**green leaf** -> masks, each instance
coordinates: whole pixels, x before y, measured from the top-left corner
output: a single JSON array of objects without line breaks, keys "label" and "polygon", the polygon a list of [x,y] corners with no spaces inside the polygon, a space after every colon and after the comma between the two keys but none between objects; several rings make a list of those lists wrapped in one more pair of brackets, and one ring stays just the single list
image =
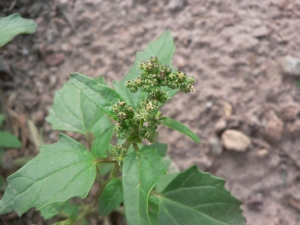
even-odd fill
[{"label": "green leaf", "polygon": [[69,200],[65,202],[59,203],[54,203],[46,206],[40,209],[41,214],[45,220],[49,219],[57,215],[63,216],[68,218],[70,220],[75,221],[77,217],[78,213],[78,205],[72,205]]},{"label": "green leaf", "polygon": [[160,143],[156,142],[157,143],[154,143],[150,145],[145,145],[141,148],[144,149],[157,149],[157,153],[161,156],[163,157],[166,156],[167,148],[168,150],[168,145],[164,143]]},{"label": "green leaf", "polygon": [[191,130],[187,127],[181,123],[172,119],[168,117],[162,117],[163,123],[165,125],[184,134],[189,137],[195,142],[198,143],[200,143],[199,137]]},{"label": "green leaf", "polygon": [[72,222],[69,220],[63,220],[65,221],[60,221],[53,224],[51,225],[72,225]]},{"label": "green leaf", "polygon": [[97,124],[99,120],[101,120],[104,114],[95,103],[85,96],[80,90],[69,83],[66,83],[61,90],[57,91],[54,98],[54,103],[52,107],[49,111],[49,116],[45,119],[52,125],[52,129],[62,130],[76,132],[81,133],[85,135],[94,128],[95,124]]},{"label": "green leaf", "polygon": [[32,20],[30,19],[26,19],[22,18],[19,14],[12,14],[12,15],[2,18],[0,18],[0,48],[4,45],[16,36],[16,35],[21,34],[30,34],[35,32],[37,27],[36,23]]},{"label": "green leaf", "polygon": [[192,167],[181,173],[163,190],[161,194],[156,195],[159,201],[158,220],[158,225],[168,224],[187,225],[244,225],[245,221],[240,208],[241,202],[232,196],[228,190],[226,190],[224,186],[225,182],[223,179],[212,176],[211,174],[200,172],[196,166],[192,166]]},{"label": "green leaf", "polygon": [[[152,56],[155,56],[159,58],[161,63],[168,66],[172,68],[171,61],[175,48],[174,42],[172,37],[169,31],[165,31],[158,39],[154,41],[149,43],[145,50],[137,53],[135,61],[129,71],[127,75],[119,82],[115,81],[113,83],[115,90],[124,98],[127,103],[131,105],[135,108],[137,108],[139,102],[144,99],[147,95],[147,93],[140,90],[135,93],[131,93],[124,85],[127,80],[132,80],[140,76],[141,72],[138,68],[139,62],[146,61]],[[174,90],[167,88],[165,89],[170,97],[174,95],[179,90]]]},{"label": "green leaf", "polygon": [[41,147],[40,154],[7,179],[8,185],[4,195],[0,202],[0,214],[8,213],[14,211],[21,215],[32,207],[39,209],[49,204],[57,202],[63,202],[72,197],[79,196],[77,197],[85,198],[94,182],[96,175],[96,165],[94,162],[95,159],[91,153],[81,144],[72,139],[66,135],[60,134],[60,139],[57,143],[50,145]]},{"label": "green leaf", "polygon": [[123,200],[123,191],[122,184],[121,180],[120,180],[116,178],[112,178],[112,179],[105,187],[98,201],[99,202],[98,206],[98,210],[99,214],[105,216],[105,215],[109,215],[113,210],[119,207]]},{"label": "green leaf", "polygon": [[104,130],[101,134],[99,134],[96,136],[92,146],[92,153],[97,157],[102,158],[106,157],[107,153],[107,150],[113,134],[115,130],[115,125],[113,125],[108,128]]},{"label": "green leaf", "polygon": [[94,102],[95,102],[98,107],[115,120],[118,118],[116,113],[112,111],[112,106],[118,102],[118,100],[124,101],[123,100],[123,99],[119,94],[109,87],[98,83],[94,80],[79,73],[72,73],[70,76],[70,81],[78,88],[82,90],[84,94]]},{"label": "green leaf", "polygon": [[5,119],[5,115],[4,114],[0,114],[0,127]]},{"label": "green leaf", "polygon": [[164,174],[165,172],[162,162],[162,157],[157,153],[156,149],[143,149],[139,151],[134,151],[124,158],[123,165],[123,191],[125,211],[126,216],[128,224],[134,225],[135,224],[141,224],[146,225],[150,223],[148,212],[148,197],[150,192],[155,185],[160,176]]},{"label": "green leaf", "polygon": [[2,131],[0,131],[0,147],[3,146],[1,147],[10,148],[17,148],[21,147],[21,143],[17,137],[12,134],[8,132]]}]

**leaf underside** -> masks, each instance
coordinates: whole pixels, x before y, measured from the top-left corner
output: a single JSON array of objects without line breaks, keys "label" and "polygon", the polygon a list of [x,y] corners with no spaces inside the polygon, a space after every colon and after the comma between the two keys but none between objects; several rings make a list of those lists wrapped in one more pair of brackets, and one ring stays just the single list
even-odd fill
[{"label": "leaf underside", "polygon": [[17,137],[12,134],[8,132],[2,131],[0,131],[0,147],[13,148],[17,148],[21,147],[21,143],[19,139]]},{"label": "leaf underside", "polygon": [[8,213],[14,211],[21,215],[32,207],[36,207],[38,209],[46,205],[57,202],[62,202],[72,197],[78,196],[82,198],[86,197],[95,179],[96,173],[96,166],[94,163],[94,158],[92,154],[86,150],[84,146],[67,136],[61,134],[60,139],[57,143],[50,145],[41,147],[40,154],[15,173],[7,178],[8,185],[4,195],[0,202],[0,214]]},{"label": "leaf underside", "polygon": [[90,78],[79,73],[75,72],[70,75],[70,80],[77,88],[81,89],[86,96],[90,99],[103,111],[109,116],[116,120],[118,118],[116,113],[112,111],[112,106],[118,102],[120,100],[122,101],[123,99],[118,93],[106,85],[102,84],[100,84],[96,81]]},{"label": "leaf underside", "polygon": [[34,21],[30,19],[26,19],[22,18],[19,14],[13,14],[3,18],[0,18],[0,48],[4,45],[16,36],[16,35],[21,34],[30,34],[35,32],[36,30],[37,25]]}]

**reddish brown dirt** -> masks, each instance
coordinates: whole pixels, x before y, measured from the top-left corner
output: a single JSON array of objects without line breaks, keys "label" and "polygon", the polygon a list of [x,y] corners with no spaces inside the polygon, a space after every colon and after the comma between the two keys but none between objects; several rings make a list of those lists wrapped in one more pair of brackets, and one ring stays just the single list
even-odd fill
[{"label": "reddish brown dirt", "polygon": [[[8,100],[6,104],[13,123],[12,129],[19,132],[24,144],[21,153],[11,150],[8,159],[20,156],[33,155],[37,153],[33,138],[29,135],[26,118],[31,119],[43,136],[46,143],[51,143],[57,140],[57,132],[53,132],[49,124],[44,120],[52,103],[54,92],[62,87],[71,72],[77,71],[92,77],[103,75],[109,81],[122,78],[129,69],[135,58],[135,53],[144,49],[149,41],[156,39],[164,30],[169,29],[173,35],[177,49],[173,58],[173,65],[196,78],[195,92],[191,95],[179,94],[163,108],[164,114],[180,121],[192,128],[201,137],[202,143],[197,146],[181,134],[162,128],[159,140],[170,144],[169,153],[181,170],[195,164],[202,169],[227,179],[227,187],[236,196],[244,202],[242,206],[248,225],[293,225],[300,224],[300,172],[300,89],[297,85],[297,77],[283,75],[279,68],[278,59],[286,55],[300,58],[300,0],[211,0],[205,1],[189,0],[185,6],[172,10],[167,0],[160,1],[140,0],[113,0],[109,1],[93,0],[54,0],[45,1],[19,0],[14,2],[6,1],[0,2],[0,16],[18,12],[28,18],[34,19],[39,26],[35,35],[19,36],[0,50],[0,59],[6,67],[9,78],[0,80],[4,93]],[[230,128],[240,131],[251,138],[251,145],[243,152],[229,151],[222,147],[221,135],[224,130]],[[32,221],[44,224],[32,210],[25,218],[28,225]],[[9,167],[0,169],[5,176],[12,172]],[[16,219],[8,219],[7,224],[18,224]]]}]

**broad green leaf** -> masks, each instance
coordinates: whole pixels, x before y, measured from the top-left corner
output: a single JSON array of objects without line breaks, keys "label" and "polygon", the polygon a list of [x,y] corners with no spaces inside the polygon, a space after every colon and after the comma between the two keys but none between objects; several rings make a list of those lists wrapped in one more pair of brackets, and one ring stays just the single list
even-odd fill
[{"label": "broad green leaf", "polygon": [[118,118],[116,113],[112,111],[112,106],[118,102],[118,100],[124,101],[123,100],[123,98],[115,91],[106,85],[100,84],[98,83],[94,80],[79,73],[72,73],[70,76],[70,81],[78,88],[82,90],[85,95],[89,98],[102,110],[109,116],[113,118],[115,121]]},{"label": "broad green leaf", "polygon": [[181,123],[172,119],[168,117],[162,117],[163,123],[165,125],[184,134],[189,137],[195,142],[198,143],[200,143],[199,137],[191,130],[187,127]]},{"label": "broad green leaf", "polygon": [[106,157],[108,147],[111,140],[113,134],[115,130],[115,125],[112,125],[101,133],[96,136],[92,146],[92,153],[97,157],[102,158]]},{"label": "broad green leaf", "polygon": [[128,155],[124,158],[123,165],[123,177],[122,175],[123,183],[123,191],[125,211],[126,216],[128,224],[132,225],[137,224],[141,224],[145,225],[150,224],[150,221],[148,213],[148,200],[149,194],[152,189],[155,185],[160,176],[164,174],[165,172],[162,162],[162,157],[157,153],[156,149],[141,149],[143,150],[133,152]]},{"label": "broad green leaf", "polygon": [[73,197],[77,196],[83,198],[87,196],[94,181],[96,176],[96,165],[94,162],[95,158],[83,145],[77,142],[66,135],[60,134],[60,139],[57,143],[50,145],[41,147],[40,154],[15,173],[7,178],[8,185],[4,195],[0,202],[0,215],[14,211],[21,215],[32,207],[39,209],[46,205],[58,202],[63,202]]},{"label": "broad green leaf", "polygon": [[71,201],[65,201],[67,202],[55,203],[51,204],[44,207],[40,209],[41,214],[45,220],[49,219],[57,215],[59,215],[69,219],[69,220],[74,221],[76,220],[78,213],[78,205],[74,205],[69,202]]},{"label": "broad green leaf", "polygon": [[98,204],[98,210],[99,214],[105,216],[105,215],[109,215],[113,210],[119,207],[123,200],[123,194],[122,181],[117,178],[112,178],[112,179],[105,187],[99,199]]},{"label": "broad green leaf", "polygon": [[149,205],[148,210],[149,215],[150,219],[151,225],[156,225],[158,224],[157,220],[158,218],[159,202],[158,198],[152,195],[149,196],[148,205]]},{"label": "broad green leaf", "polygon": [[192,167],[181,173],[161,192],[162,193],[155,196],[159,199],[158,221],[158,225],[170,224],[183,225],[244,225],[245,221],[240,208],[241,202],[232,196],[228,190],[226,190],[224,186],[225,182],[223,179],[212,176],[211,174],[200,172],[196,166],[192,166]]},{"label": "broad green leaf", "polygon": [[37,25],[34,21],[30,19],[26,19],[22,18],[19,14],[13,14],[11,15],[6,17],[0,18],[0,47],[1,47],[14,38],[16,35],[21,34],[30,34],[35,32],[36,30]]},{"label": "broad green leaf", "polygon": [[179,173],[169,173],[161,177],[160,178],[157,183],[156,185],[156,189],[159,193],[160,192],[166,188],[178,174]]},{"label": "broad green leaf", "polygon": [[2,131],[0,131],[0,147],[3,146],[1,147],[10,148],[17,148],[21,147],[21,143],[17,137],[12,134],[8,132]]},{"label": "broad green leaf", "polygon": [[4,114],[0,114],[0,127],[5,119],[5,115]]},{"label": "broad green leaf", "polygon": [[[146,61],[152,56],[155,56],[159,58],[161,63],[164,65],[170,66],[172,69],[171,61],[175,48],[174,42],[172,37],[169,31],[165,31],[158,39],[154,41],[149,43],[145,50],[137,53],[135,61],[129,71],[127,75],[119,82],[115,81],[113,83],[115,90],[124,98],[127,103],[131,105],[135,108],[137,108],[139,102],[144,99],[147,95],[147,93],[140,90],[135,93],[131,93],[124,85],[127,80],[132,80],[140,76],[141,72],[138,68],[139,62]],[[164,90],[168,91],[168,95],[171,97],[179,90],[172,90],[168,88],[164,88]]]},{"label": "broad green leaf", "polygon": [[145,145],[141,148],[144,149],[157,149],[157,153],[161,156],[163,157],[166,156],[167,148],[168,150],[168,145],[163,143],[159,143],[158,142],[154,143],[150,145]]},{"label": "broad green leaf", "polygon": [[52,107],[49,111],[49,116],[45,119],[52,125],[52,129],[56,129],[81,133],[87,135],[90,131],[94,129],[95,125],[101,120],[105,113],[101,111],[97,105],[83,94],[82,91],[75,87],[70,83],[66,83],[61,90],[57,91],[54,98],[54,103]]}]

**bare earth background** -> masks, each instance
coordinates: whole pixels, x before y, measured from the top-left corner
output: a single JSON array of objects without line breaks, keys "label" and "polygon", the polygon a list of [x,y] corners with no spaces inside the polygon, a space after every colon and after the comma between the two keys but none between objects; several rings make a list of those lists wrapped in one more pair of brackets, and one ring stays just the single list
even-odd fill
[{"label": "bare earth background", "polygon": [[[19,12],[24,17],[34,19],[38,25],[37,33],[30,35],[20,35],[0,50],[0,85],[3,91],[1,95],[0,109],[9,116],[11,123],[6,126],[22,140],[23,146],[21,150],[8,150],[4,157],[0,173],[6,177],[17,169],[14,159],[32,156],[38,153],[37,146],[44,142],[48,144],[56,141],[58,132],[52,131],[50,126],[45,120],[55,92],[63,86],[71,72],[77,71],[91,77],[102,75],[109,81],[122,78],[129,69],[135,58],[135,53],[144,49],[149,42],[155,39],[167,29],[171,31],[177,47],[173,59],[173,66],[196,78],[195,92],[191,95],[179,94],[163,107],[164,114],[182,122],[191,128],[200,136],[202,143],[198,145],[177,132],[162,128],[159,141],[170,144],[168,152],[182,170],[196,163],[200,169],[210,172],[227,180],[226,186],[236,196],[244,202],[242,206],[248,225],[300,225],[300,89],[297,85],[298,79],[295,75],[283,73],[281,69],[288,65],[280,58],[288,55],[296,58],[300,58],[300,0],[163,0],[159,1],[143,0],[21,0],[9,1],[1,0],[0,5],[0,17]],[[37,212],[31,210],[20,219],[14,214],[3,216],[1,222],[8,224],[45,224]],[[90,218],[91,224],[102,224],[101,218]]]}]

